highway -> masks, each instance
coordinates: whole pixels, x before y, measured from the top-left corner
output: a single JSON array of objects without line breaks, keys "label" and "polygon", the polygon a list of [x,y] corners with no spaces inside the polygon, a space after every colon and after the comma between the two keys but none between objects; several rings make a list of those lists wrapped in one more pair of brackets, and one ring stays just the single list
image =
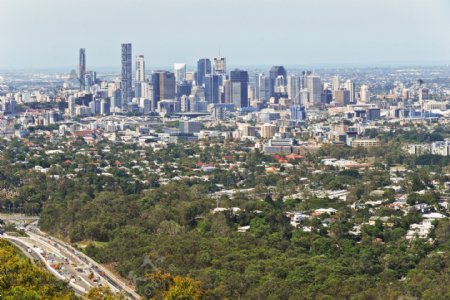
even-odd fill
[{"label": "highway", "polygon": [[128,299],[135,300],[142,298],[126,282],[116,276],[110,271],[70,245],[62,241],[48,235],[40,231],[37,227],[37,221],[33,220],[29,220],[30,223],[24,227],[26,237],[13,236],[6,234],[0,236],[8,240],[13,243],[29,257],[33,259],[42,261],[48,270],[58,278],[67,281],[76,294],[82,296],[88,293],[91,288],[101,286],[107,286],[115,293],[120,293]]}]

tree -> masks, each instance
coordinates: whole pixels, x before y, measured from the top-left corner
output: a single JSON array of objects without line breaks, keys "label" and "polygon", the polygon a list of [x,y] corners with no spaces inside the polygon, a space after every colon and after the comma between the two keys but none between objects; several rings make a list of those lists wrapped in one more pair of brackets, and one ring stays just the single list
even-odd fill
[{"label": "tree", "polygon": [[186,277],[182,277],[176,276],[173,280],[173,284],[169,287],[168,291],[164,294],[164,298],[168,300],[194,300],[201,299],[202,294],[200,288],[200,282]]}]

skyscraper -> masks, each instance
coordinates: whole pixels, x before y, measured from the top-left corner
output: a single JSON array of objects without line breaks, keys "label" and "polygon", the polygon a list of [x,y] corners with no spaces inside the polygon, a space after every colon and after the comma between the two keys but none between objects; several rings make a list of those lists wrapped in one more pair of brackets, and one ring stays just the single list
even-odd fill
[{"label": "skyscraper", "polygon": [[214,74],[217,75],[226,75],[226,58],[224,57],[215,57],[213,61],[214,61]]},{"label": "skyscraper", "polygon": [[238,108],[248,107],[248,72],[242,70],[236,69],[231,71],[230,75],[231,87],[231,102]]},{"label": "skyscraper", "polygon": [[174,73],[166,71],[156,71],[152,74],[153,96],[155,107],[157,107],[159,101],[164,100],[175,100],[175,86],[176,86]]},{"label": "skyscraper", "polygon": [[309,105],[315,106],[319,106],[321,104],[323,87],[322,88],[322,83],[320,77],[315,75],[311,75],[307,77],[307,88],[309,95]]},{"label": "skyscraper", "polygon": [[79,51],[79,74],[80,90],[84,90],[85,88],[85,82],[86,64],[86,55],[85,48],[80,48]]},{"label": "skyscraper", "polygon": [[199,59],[197,63],[197,75],[196,82],[197,86],[203,86],[205,82],[205,77],[207,74],[211,74],[211,63],[210,59],[206,58],[202,58],[204,59]]},{"label": "skyscraper", "polygon": [[175,63],[174,66],[174,71],[176,82],[179,83],[185,80],[186,78],[186,64],[182,63]]},{"label": "skyscraper", "polygon": [[283,76],[285,80],[287,76],[287,73],[284,67],[282,66],[273,66],[270,70],[269,74],[270,82],[270,97],[274,97],[275,95],[275,86],[278,76]]},{"label": "skyscraper", "polygon": [[345,88],[348,92],[349,91],[350,102],[353,103],[355,102],[355,88],[354,83],[349,80],[348,79],[345,83]]},{"label": "skyscraper", "polygon": [[144,55],[137,55],[136,58],[136,76],[135,80],[138,82],[143,82],[146,80],[145,75],[145,64]]},{"label": "skyscraper", "polygon": [[276,78],[275,83],[275,93],[285,93],[286,91],[286,80],[287,78],[281,75],[280,75]]},{"label": "skyscraper", "polygon": [[255,97],[260,101],[268,101],[270,97],[270,78],[263,74],[256,74],[255,77]]},{"label": "skyscraper", "polygon": [[287,79],[287,90],[289,98],[292,99],[293,103],[296,104],[300,104],[300,99],[301,81],[301,77],[300,77],[296,75],[289,75]]},{"label": "skyscraper", "polygon": [[122,103],[121,104],[122,110],[126,110],[130,101],[131,103],[132,95],[132,45],[129,43],[121,45],[121,61],[122,65],[121,76],[121,99]]},{"label": "skyscraper", "polygon": [[221,103],[225,103],[227,104],[232,103],[231,83],[231,81],[229,80],[224,80],[223,85],[223,89]]},{"label": "skyscraper", "polygon": [[219,103],[220,95],[219,86],[220,76],[218,75],[213,75],[209,74],[205,76],[205,98],[206,102],[211,103]]},{"label": "skyscraper", "polygon": [[369,89],[367,85],[362,85],[360,89],[360,98],[361,102],[369,102],[370,100],[370,94]]},{"label": "skyscraper", "polygon": [[[192,82],[185,80],[181,82],[178,82],[176,85],[176,91],[177,99],[180,100],[183,95],[187,96],[191,95],[192,89]],[[175,76],[176,78],[176,73]]]},{"label": "skyscraper", "polygon": [[350,91],[345,89],[340,89],[338,90],[333,92],[334,94],[335,103],[338,105],[344,106],[350,104],[351,100],[350,99]]},{"label": "skyscraper", "polygon": [[340,88],[340,79],[338,75],[336,75],[333,77],[332,86],[332,90],[333,92],[339,90]]}]

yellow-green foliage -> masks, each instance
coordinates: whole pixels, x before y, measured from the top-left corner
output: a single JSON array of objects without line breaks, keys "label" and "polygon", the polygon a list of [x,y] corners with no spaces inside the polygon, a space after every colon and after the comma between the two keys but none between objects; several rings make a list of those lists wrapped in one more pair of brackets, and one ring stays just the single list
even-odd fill
[{"label": "yellow-green foliage", "polygon": [[56,279],[52,274],[41,268],[32,264],[30,260],[21,255],[15,247],[5,240],[0,240],[0,299],[10,300],[23,299],[29,300],[46,299],[56,299],[61,300],[76,299],[74,294],[65,282]]}]

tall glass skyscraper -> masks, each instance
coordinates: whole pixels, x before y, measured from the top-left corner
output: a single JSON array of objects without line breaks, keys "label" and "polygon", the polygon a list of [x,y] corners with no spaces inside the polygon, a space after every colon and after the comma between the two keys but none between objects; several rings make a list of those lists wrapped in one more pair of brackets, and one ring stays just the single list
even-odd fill
[{"label": "tall glass skyscraper", "polygon": [[275,95],[275,86],[276,80],[278,76],[282,76],[286,81],[287,77],[287,73],[284,67],[282,66],[273,66],[270,70],[269,74],[270,82],[270,97],[274,97]]},{"label": "tall glass skyscraper", "polygon": [[85,48],[80,48],[79,51],[79,74],[80,90],[82,90],[82,92],[85,88],[85,83],[86,65],[86,55]]},{"label": "tall glass skyscraper", "polygon": [[121,61],[122,65],[121,76],[121,90],[122,110],[127,110],[128,103],[131,102],[132,96],[132,45],[129,43],[121,45]]},{"label": "tall glass skyscraper", "polygon": [[219,103],[220,93],[219,86],[220,76],[218,75],[206,75],[205,78],[205,98],[206,102],[211,103]]},{"label": "tall glass skyscraper", "polygon": [[153,96],[155,108],[157,107],[159,101],[164,100],[173,100],[176,98],[175,91],[176,83],[175,78],[175,74],[167,71],[156,71],[152,73]]},{"label": "tall glass skyscraper", "polygon": [[301,81],[301,77],[296,75],[289,75],[287,79],[287,90],[289,98],[293,101],[294,104],[300,104],[300,99]]},{"label": "tall glass skyscraper", "polygon": [[205,77],[207,74],[211,74],[211,63],[210,59],[206,58],[202,58],[204,59],[199,59],[197,63],[197,72],[196,85],[199,86],[204,86],[205,82]]},{"label": "tall glass skyscraper", "polygon": [[248,107],[248,83],[249,79],[248,76],[248,72],[242,70],[236,69],[230,72],[231,90],[231,102],[238,108]]}]

